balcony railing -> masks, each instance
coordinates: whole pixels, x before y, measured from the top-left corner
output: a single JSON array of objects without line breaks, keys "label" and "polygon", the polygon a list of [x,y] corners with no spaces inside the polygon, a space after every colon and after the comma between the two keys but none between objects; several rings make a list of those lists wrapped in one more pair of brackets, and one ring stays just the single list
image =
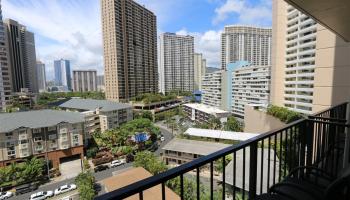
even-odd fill
[{"label": "balcony railing", "polygon": [[[309,166],[316,166],[321,168],[334,176],[338,176],[343,166],[344,156],[345,136],[346,128],[350,127],[346,123],[347,107],[348,103],[343,103],[304,119],[293,122],[280,129],[271,131],[260,135],[256,137],[192,161],[154,176],[145,179],[116,190],[97,197],[96,199],[123,199],[138,194],[140,200],[144,199],[144,191],[157,185],[161,185],[161,199],[166,199],[165,188],[166,182],[174,178],[180,177],[180,190],[179,195],[181,199],[184,199],[184,195],[187,188],[184,188],[184,175],[189,172],[194,172],[196,189],[193,193],[193,199],[201,199],[203,183],[200,182],[201,171],[209,170],[209,187],[210,200],[214,197],[214,169],[217,164],[217,159],[221,161],[222,168],[220,184],[215,189],[222,188],[222,199],[236,199],[237,195],[241,199],[254,199],[256,196],[267,192],[271,186],[282,181],[288,175],[290,171],[298,167]],[[232,160],[230,165],[223,159],[228,155],[232,155]],[[204,170],[203,166],[210,166]],[[227,166],[233,166],[229,168]]]}]

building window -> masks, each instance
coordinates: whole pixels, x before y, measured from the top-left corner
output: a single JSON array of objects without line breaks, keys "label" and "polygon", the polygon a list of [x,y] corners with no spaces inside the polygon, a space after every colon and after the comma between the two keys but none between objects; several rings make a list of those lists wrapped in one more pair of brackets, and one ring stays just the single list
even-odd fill
[{"label": "building window", "polygon": [[53,140],[57,139],[57,135],[56,134],[52,134],[50,135],[49,136],[49,140]]},{"label": "building window", "polygon": [[12,132],[9,132],[5,133],[6,138],[7,137],[9,137],[13,136],[13,133]]},{"label": "building window", "polygon": [[40,136],[38,137],[34,137],[34,142],[37,142],[42,141],[42,137]]},{"label": "building window", "polygon": [[41,128],[35,128],[37,129],[33,129],[33,133],[41,133]]},{"label": "building window", "polygon": [[56,126],[51,126],[53,127],[48,127],[48,131],[56,131]]},{"label": "building window", "polygon": [[35,148],[36,151],[42,151],[43,149],[43,145],[41,143],[40,145],[36,145]]},{"label": "building window", "polygon": [[74,135],[73,136],[73,143],[75,146],[79,145],[79,136],[80,135],[76,134]]}]

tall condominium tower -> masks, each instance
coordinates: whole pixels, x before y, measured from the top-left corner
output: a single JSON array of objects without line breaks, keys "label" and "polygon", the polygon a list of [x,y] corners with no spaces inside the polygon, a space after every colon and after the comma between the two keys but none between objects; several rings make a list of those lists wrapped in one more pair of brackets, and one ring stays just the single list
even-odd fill
[{"label": "tall condominium tower", "polygon": [[46,75],[45,64],[42,62],[41,61],[37,61],[37,74],[38,86],[39,92],[43,92],[46,91]]},{"label": "tall condominium tower", "polygon": [[189,35],[185,36],[181,35],[177,35],[173,33],[165,33],[160,36],[160,73],[159,77],[160,81],[160,92],[165,93],[173,91],[188,91],[192,92],[194,89],[194,37]]},{"label": "tall condominium tower", "polygon": [[222,69],[224,69],[228,63],[232,63],[238,61],[247,61],[254,65],[260,65],[258,66],[267,65],[271,65],[271,43],[272,33],[271,28],[262,28],[246,26],[240,26],[233,25],[229,26],[225,26],[224,31],[221,36],[221,59]]},{"label": "tall condominium tower", "polygon": [[11,90],[11,84],[12,86],[11,79],[12,79],[11,74],[8,52],[7,36],[3,22],[2,17],[1,4],[1,0],[0,3],[0,111],[4,110],[6,107],[10,102]]},{"label": "tall condominium tower", "polygon": [[11,64],[12,84],[12,88],[13,92],[20,92],[22,88],[28,88],[32,92],[38,92],[37,80],[36,63],[36,57],[34,35],[32,32],[27,31],[26,27],[20,24],[16,21],[11,19],[6,19],[5,21],[8,39],[9,47],[9,58]]},{"label": "tall condominium tower", "polygon": [[131,98],[144,93],[153,93],[158,92],[158,78],[157,55],[157,37],[156,16],[150,11],[133,0],[101,0],[102,20],[103,43],[104,51],[105,86],[107,99],[117,101],[127,101]]},{"label": "tall condominium tower", "polygon": [[59,60],[55,60],[54,63],[55,82],[55,84],[58,86],[64,86],[66,90],[72,90],[71,83],[71,76],[70,65],[70,61],[68,60],[61,59]]},{"label": "tall condominium tower", "polygon": [[195,53],[194,56],[194,89],[197,90],[202,90],[201,85],[202,80],[206,73],[206,59],[204,59],[202,54],[200,53]]},{"label": "tall condominium tower", "polygon": [[97,71],[95,70],[73,70],[73,91],[81,92],[96,91],[97,91]]},{"label": "tall condominium tower", "polygon": [[295,111],[307,114],[311,114],[341,102],[349,100],[350,92],[350,80],[348,76],[350,73],[350,68],[343,66],[348,66],[350,62],[350,44],[343,41],[342,39],[290,5],[283,1],[273,0],[273,32],[271,86],[271,102],[276,105],[283,106]]}]

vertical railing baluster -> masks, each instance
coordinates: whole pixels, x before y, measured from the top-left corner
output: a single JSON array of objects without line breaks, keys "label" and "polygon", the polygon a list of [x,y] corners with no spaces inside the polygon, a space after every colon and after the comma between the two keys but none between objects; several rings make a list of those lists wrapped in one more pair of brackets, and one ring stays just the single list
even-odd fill
[{"label": "vertical railing baluster", "polygon": [[162,200],[165,200],[166,199],[165,190],[165,183],[163,182],[161,186],[162,188]]},{"label": "vertical railing baluster", "polygon": [[242,189],[243,194],[242,195],[243,199],[245,199],[245,156],[246,152],[245,151],[245,146],[243,149],[243,168],[242,181],[243,179],[242,184],[242,188],[243,190]]},{"label": "vertical railing baluster", "polygon": [[200,173],[200,169],[201,168],[197,167],[196,172],[196,176],[197,188],[196,186],[197,194],[197,200],[200,200],[200,175],[199,177]]},{"label": "vertical railing baluster", "polygon": [[288,130],[289,129],[285,130],[285,135],[284,148],[285,146],[284,151],[285,151],[284,156],[284,169],[283,176],[286,177],[287,173],[287,167],[288,161],[287,163],[288,156],[287,158],[288,149],[287,151],[288,141]]},{"label": "vertical railing baluster", "polygon": [[249,199],[255,199],[256,195],[257,170],[257,159],[258,155],[257,148],[257,142],[253,142],[250,146],[250,150],[249,169]]},{"label": "vertical railing baluster", "polygon": [[273,184],[275,184],[276,180],[276,162],[277,164],[276,159],[277,159],[276,156],[277,156],[276,153],[277,155],[276,151],[277,153],[276,149],[277,141],[277,137],[278,136],[274,135],[274,153],[273,151],[274,155],[274,161],[273,176]]},{"label": "vertical railing baluster", "polygon": [[281,181],[282,177],[281,178],[282,174],[282,164],[284,161],[282,153],[283,153],[282,150],[282,138],[283,134],[282,136],[283,131],[282,130],[279,134],[279,141],[280,139],[279,144],[279,156],[280,154],[279,161],[279,182]]},{"label": "vertical railing baluster", "polygon": [[260,194],[264,193],[263,192],[263,183],[264,179],[263,181],[264,167],[263,169],[264,163],[264,138],[261,142],[261,147],[262,145],[261,152],[261,159],[260,174]]},{"label": "vertical railing baluster", "polygon": [[213,165],[213,161],[211,161],[210,164],[210,199],[213,200],[213,167],[214,169]]},{"label": "vertical railing baluster", "polygon": [[181,174],[180,177],[180,192],[181,200],[185,199],[184,198],[184,187],[183,174]]},{"label": "vertical railing baluster", "polygon": [[234,200],[235,200],[236,194],[236,150],[233,154],[233,194]]},{"label": "vertical railing baluster", "polygon": [[222,162],[222,166],[223,170],[222,175],[222,188],[223,190],[222,195],[222,199],[225,200],[225,184],[226,186],[225,177],[226,176],[225,169],[226,163],[225,159],[225,155],[222,159],[223,159]]},{"label": "vertical railing baluster", "polygon": [[140,191],[139,194],[139,200],[143,200],[143,191]]},{"label": "vertical railing baluster", "polygon": [[268,164],[267,169],[267,183],[266,188],[267,186],[266,190],[268,191],[270,186],[270,159],[271,143],[271,137],[268,137],[268,150],[267,154],[268,154],[267,166]]}]

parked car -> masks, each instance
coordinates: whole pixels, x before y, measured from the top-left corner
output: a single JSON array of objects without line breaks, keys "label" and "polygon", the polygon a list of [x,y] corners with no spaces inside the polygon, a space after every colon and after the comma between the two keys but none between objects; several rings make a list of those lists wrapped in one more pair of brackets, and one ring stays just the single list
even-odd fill
[{"label": "parked car", "polygon": [[111,162],[111,167],[115,167],[125,164],[125,161],[123,160],[115,160]]},{"label": "parked car", "polygon": [[68,184],[70,185],[65,185],[61,186],[55,190],[54,194],[56,195],[64,193],[70,191],[74,190],[78,187],[74,184]]},{"label": "parked car", "polygon": [[160,138],[161,142],[165,141],[165,137],[163,136]]},{"label": "parked car", "polygon": [[54,195],[53,191],[46,191],[44,192],[43,191],[35,193],[30,196],[30,200],[42,200],[53,196]]},{"label": "parked car", "polygon": [[13,193],[9,191],[5,192],[0,192],[0,200],[6,199],[12,197],[13,195]]},{"label": "parked car", "polygon": [[38,187],[37,185],[32,183],[27,183],[29,184],[24,184],[16,187],[16,195],[18,195],[34,191],[39,188]]},{"label": "parked car", "polygon": [[110,166],[104,165],[100,165],[94,168],[94,172],[97,172],[102,171],[110,168],[108,167]]}]

